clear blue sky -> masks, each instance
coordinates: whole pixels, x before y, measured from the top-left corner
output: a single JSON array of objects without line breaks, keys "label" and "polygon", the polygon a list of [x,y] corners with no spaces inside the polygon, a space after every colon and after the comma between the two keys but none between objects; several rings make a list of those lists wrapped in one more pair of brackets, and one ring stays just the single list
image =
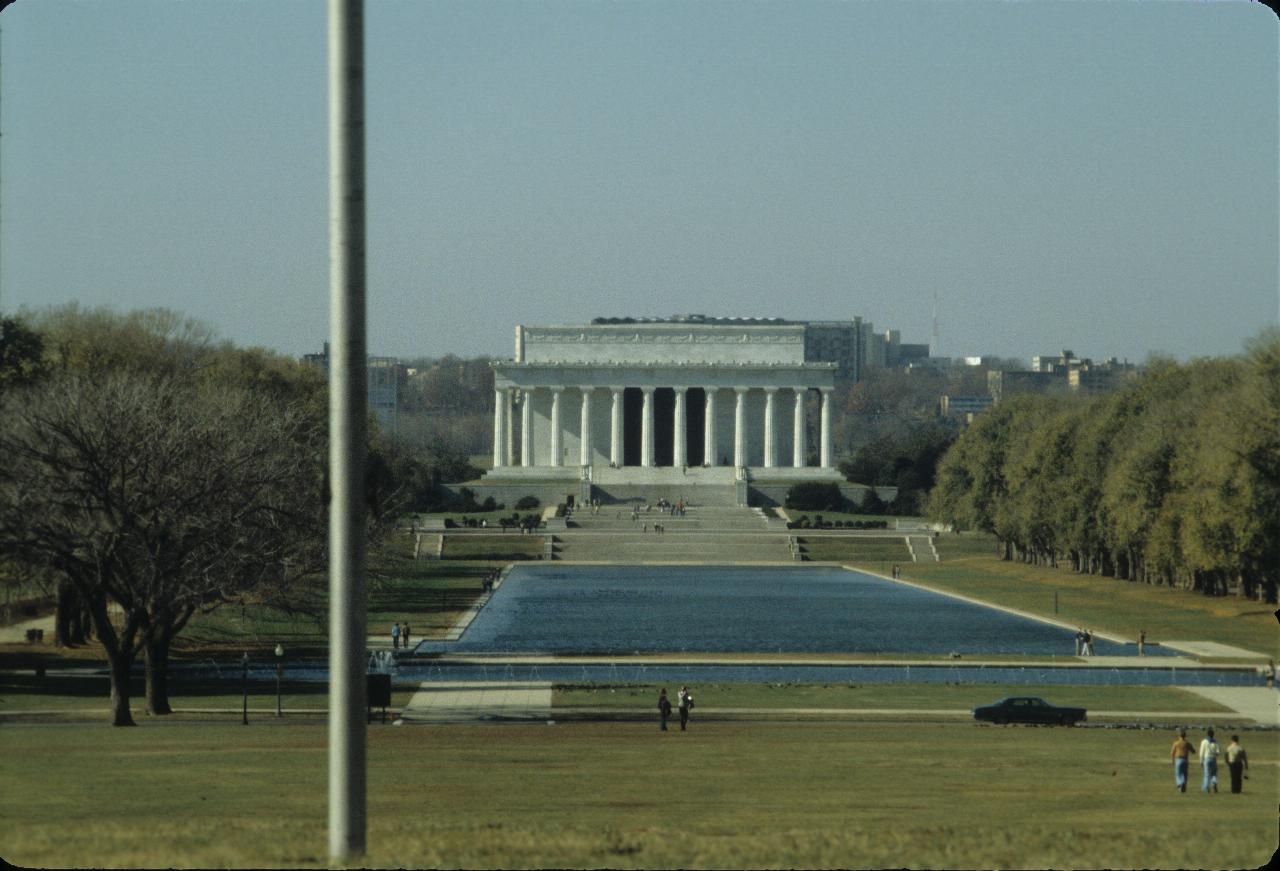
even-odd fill
[{"label": "clear blue sky", "polygon": [[[930,340],[932,294],[939,293],[941,353],[1024,356],[1068,349],[1093,357],[1228,354],[1279,316],[1280,258],[1277,20],[1265,7],[1245,2],[422,2],[370,0],[367,11],[370,351],[398,356],[510,353],[514,323],[577,323],[598,315],[706,314],[867,319],[912,341]],[[174,308],[206,321],[229,339],[297,354],[318,348],[327,335],[327,237],[325,8],[318,0],[19,1],[1,14],[0,309],[61,303]]]}]

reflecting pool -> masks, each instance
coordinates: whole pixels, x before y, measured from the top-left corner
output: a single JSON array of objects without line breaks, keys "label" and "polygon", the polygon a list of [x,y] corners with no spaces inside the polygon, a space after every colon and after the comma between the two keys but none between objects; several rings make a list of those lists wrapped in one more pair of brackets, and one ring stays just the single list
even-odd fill
[{"label": "reflecting pool", "polygon": [[[662,652],[984,654],[1073,655],[1074,631],[857,572],[825,567],[609,567],[605,566],[515,566],[458,641],[422,644],[418,652],[579,653],[621,654]],[[1099,640],[1094,641],[1097,655],[1136,655],[1135,647]],[[1167,655],[1172,652],[1150,647],[1149,655]]]}]

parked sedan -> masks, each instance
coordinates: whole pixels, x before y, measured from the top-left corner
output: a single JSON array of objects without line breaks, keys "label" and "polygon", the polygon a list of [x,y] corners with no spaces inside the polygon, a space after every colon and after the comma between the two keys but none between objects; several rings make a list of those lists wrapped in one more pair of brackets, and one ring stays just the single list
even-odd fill
[{"label": "parked sedan", "polygon": [[1060,707],[1051,705],[1039,698],[1031,697],[1007,697],[991,705],[975,708],[972,713],[975,720],[992,722],[996,724],[1015,723],[1053,724],[1072,725],[1086,719],[1086,710],[1082,708]]}]

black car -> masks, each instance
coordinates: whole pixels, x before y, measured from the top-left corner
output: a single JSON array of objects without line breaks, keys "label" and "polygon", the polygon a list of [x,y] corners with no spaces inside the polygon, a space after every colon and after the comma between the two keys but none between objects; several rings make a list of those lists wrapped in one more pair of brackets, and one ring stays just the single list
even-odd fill
[{"label": "black car", "polygon": [[975,720],[992,722],[996,724],[1015,723],[1051,724],[1072,725],[1086,719],[1086,710],[1082,708],[1060,707],[1051,705],[1039,698],[1031,697],[1007,697],[991,705],[975,708],[972,713]]}]

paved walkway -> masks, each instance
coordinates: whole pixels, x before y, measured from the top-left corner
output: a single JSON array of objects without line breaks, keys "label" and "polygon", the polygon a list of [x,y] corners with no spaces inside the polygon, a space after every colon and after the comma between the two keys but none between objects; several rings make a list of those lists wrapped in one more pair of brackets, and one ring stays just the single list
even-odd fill
[{"label": "paved walkway", "polygon": [[1280,693],[1265,687],[1181,687],[1234,710],[1264,725],[1280,726]]},{"label": "paved walkway", "polygon": [[400,716],[405,721],[426,720],[437,721],[496,719],[546,720],[551,717],[552,687],[551,682],[423,682]]},{"label": "paved walkway", "polygon": [[1256,659],[1260,661],[1266,659],[1266,655],[1253,651],[1230,645],[1209,641],[1162,641],[1162,646],[1182,651],[1200,657],[1235,658]]}]

